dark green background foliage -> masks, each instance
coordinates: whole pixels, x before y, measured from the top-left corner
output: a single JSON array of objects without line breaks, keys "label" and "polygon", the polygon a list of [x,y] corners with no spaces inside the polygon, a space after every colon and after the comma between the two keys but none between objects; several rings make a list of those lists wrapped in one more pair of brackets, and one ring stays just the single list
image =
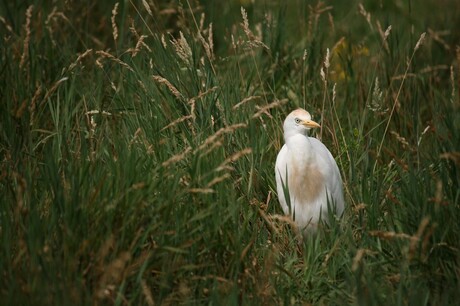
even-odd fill
[{"label": "dark green background foliage", "polygon": [[[460,142],[459,91],[460,31],[460,6],[458,1],[242,1],[178,1],[110,1],[3,1],[0,5],[0,202],[0,299],[2,305],[135,305],[186,304],[443,305],[455,304],[460,298],[459,269],[460,227],[459,186]],[[282,120],[295,107],[305,107],[323,127],[317,132],[336,158],[343,177],[347,206],[343,217],[321,227],[317,235],[301,241],[278,205],[273,171],[276,155],[283,143]]]}]

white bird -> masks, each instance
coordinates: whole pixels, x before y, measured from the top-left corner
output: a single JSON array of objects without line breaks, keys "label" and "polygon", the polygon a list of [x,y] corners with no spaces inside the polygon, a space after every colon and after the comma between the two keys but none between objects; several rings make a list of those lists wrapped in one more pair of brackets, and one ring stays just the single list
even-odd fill
[{"label": "white bird", "polygon": [[342,179],[337,165],[331,153],[322,142],[315,138],[307,136],[307,132],[312,128],[319,128],[319,124],[311,120],[311,114],[300,108],[291,112],[285,120],[283,125],[285,142],[276,159],[275,174],[279,201],[285,214],[291,216],[303,233],[315,233],[320,218],[327,222],[329,213],[328,206],[336,209],[332,213],[340,216],[344,209],[344,203]]}]

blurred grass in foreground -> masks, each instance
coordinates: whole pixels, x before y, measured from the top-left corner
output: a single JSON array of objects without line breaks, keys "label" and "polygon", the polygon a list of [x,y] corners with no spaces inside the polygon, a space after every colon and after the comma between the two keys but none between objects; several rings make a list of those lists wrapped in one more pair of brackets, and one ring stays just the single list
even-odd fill
[{"label": "blurred grass in foreground", "polygon": [[[460,299],[459,268],[460,226],[459,187],[460,141],[459,92],[460,33],[460,8],[456,1],[441,1],[447,10],[439,10],[440,1],[383,3],[330,1],[310,3],[295,1],[283,5],[267,1],[188,1],[66,2],[3,3],[0,7],[1,56],[0,205],[0,299],[4,305],[134,304],[269,304],[450,305]],[[318,133],[336,157],[344,180],[347,205],[344,217],[321,229],[320,234],[299,245],[295,231],[281,214],[275,191],[273,163],[283,142],[281,123],[287,113],[296,106],[308,109],[324,128]]]}]

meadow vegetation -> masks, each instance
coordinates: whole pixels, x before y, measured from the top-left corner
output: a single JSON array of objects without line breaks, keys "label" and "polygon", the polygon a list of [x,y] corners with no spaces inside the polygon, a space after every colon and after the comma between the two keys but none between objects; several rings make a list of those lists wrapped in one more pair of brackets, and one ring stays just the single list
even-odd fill
[{"label": "meadow vegetation", "polygon": [[[3,1],[0,5],[0,296],[1,305],[168,305],[172,304],[315,305],[454,305],[460,298],[460,167],[460,30],[460,4],[453,0],[429,1],[215,1],[211,0],[47,1]],[[274,162],[283,143],[282,122],[291,109],[305,107],[323,127],[316,133],[335,156],[343,177],[347,207],[342,218],[330,220],[315,236],[300,242],[291,221],[283,216],[275,192]]]}]

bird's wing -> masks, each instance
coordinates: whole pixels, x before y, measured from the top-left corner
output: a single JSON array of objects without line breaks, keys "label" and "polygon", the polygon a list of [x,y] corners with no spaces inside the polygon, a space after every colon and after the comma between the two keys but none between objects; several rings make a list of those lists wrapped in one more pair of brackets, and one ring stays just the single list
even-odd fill
[{"label": "bird's wing", "polygon": [[279,201],[283,210],[285,214],[289,214],[289,209],[288,205],[286,201],[285,192],[285,188],[287,188],[287,161],[288,149],[286,145],[284,145],[278,154],[276,161],[275,168],[275,176],[276,180],[277,190]]},{"label": "bird's wing", "polygon": [[327,191],[329,195],[335,202],[337,213],[341,214],[344,208],[344,200],[342,186],[342,181],[339,169],[335,160],[331,153],[323,143],[317,139],[312,137],[309,137],[310,142],[315,153],[316,158],[320,168],[325,178]]}]

